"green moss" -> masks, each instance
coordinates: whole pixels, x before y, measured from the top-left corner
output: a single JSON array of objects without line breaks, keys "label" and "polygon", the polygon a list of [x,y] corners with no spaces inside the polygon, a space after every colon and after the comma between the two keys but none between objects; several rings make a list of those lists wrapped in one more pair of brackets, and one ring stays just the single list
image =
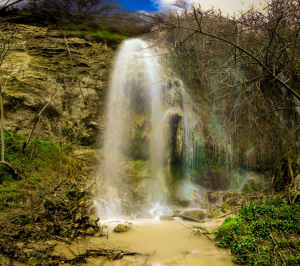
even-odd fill
[{"label": "green moss", "polygon": [[223,203],[221,209],[224,213],[228,212],[231,208],[229,204],[225,203]]},{"label": "green moss", "polygon": [[32,12],[25,11],[21,11],[23,12],[20,12],[20,14],[25,16],[30,15],[32,15]]},{"label": "green moss", "polygon": [[24,153],[23,150],[23,145],[26,139],[19,135],[14,133],[12,137],[5,132],[4,136],[5,140],[5,160],[12,165],[12,166],[19,174],[21,181],[16,181],[6,165],[0,165],[0,207],[1,205],[0,211],[8,211],[8,202],[10,207],[18,207],[19,203],[24,199],[24,195],[21,188],[35,188],[39,187],[41,182],[47,179],[47,176],[56,171],[58,167],[58,162],[60,158],[63,158],[61,150],[54,142],[46,141],[32,140],[27,146]]},{"label": "green moss", "polygon": [[172,172],[171,175],[174,181],[177,181],[183,178],[182,174],[180,173],[182,172]]},{"label": "green moss", "polygon": [[138,171],[139,171],[143,168],[143,164],[141,160],[136,160],[134,163],[134,164],[133,168]]},{"label": "green moss", "polygon": [[[280,253],[286,261],[287,265],[299,265],[299,258],[293,255],[299,254],[300,246],[299,238],[300,230],[300,206],[296,204],[292,206],[282,204],[282,202],[277,199],[278,206],[263,204],[265,205],[253,205],[242,208],[238,217],[231,218],[227,218],[222,225],[216,232],[216,238],[219,242],[218,247],[223,248],[230,248],[232,253],[237,257],[235,261],[236,264],[245,265],[283,265],[279,254]],[[274,246],[272,236],[277,243],[278,247],[274,250]]]},{"label": "green moss", "polygon": [[189,211],[185,211],[183,214],[183,215],[191,217],[196,219],[201,220],[205,218],[205,213],[204,215],[203,211],[199,210],[193,210]]},{"label": "green moss", "polygon": [[127,39],[127,37],[125,36],[114,33],[111,33],[105,30],[98,30],[94,32],[88,31],[88,34],[94,37],[96,37],[96,39],[100,39],[98,40],[105,39],[111,41],[121,41]]},{"label": "green moss", "polygon": [[121,41],[127,39],[128,37],[115,33],[112,33],[106,30],[97,29],[93,29],[84,25],[77,25],[69,24],[65,24],[61,27],[66,30],[78,31],[82,31],[85,34],[87,34],[91,36],[97,40],[106,40],[114,42],[119,41]]},{"label": "green moss", "polygon": [[67,140],[71,141],[74,137],[76,134],[75,128],[72,126],[70,126],[66,124],[66,126],[64,126],[61,128],[63,136],[67,138]]},{"label": "green moss", "polygon": [[[39,168],[41,168],[55,164],[55,157],[61,152],[58,146],[54,143],[50,141],[46,141],[32,140],[27,146],[24,155],[23,150],[23,144],[26,140],[21,136],[14,133],[13,138],[5,132],[5,160],[13,166],[18,172],[22,176],[28,177],[33,173],[39,172]],[[0,165],[0,172],[2,173],[0,176],[0,183],[4,181],[13,181],[13,176],[5,165]]]}]

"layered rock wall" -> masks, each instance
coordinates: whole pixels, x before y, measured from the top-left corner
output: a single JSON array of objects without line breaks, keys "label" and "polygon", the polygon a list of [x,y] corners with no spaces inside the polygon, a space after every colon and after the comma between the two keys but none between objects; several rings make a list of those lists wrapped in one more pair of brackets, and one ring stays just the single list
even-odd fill
[{"label": "layered rock wall", "polygon": [[[51,101],[42,113],[40,121],[35,130],[33,136],[43,140],[57,140],[65,137],[74,142],[88,146],[94,144],[103,130],[104,101],[109,67],[112,61],[114,50],[112,45],[108,46],[104,43],[93,42],[77,37],[69,37],[63,31],[50,31],[46,28],[35,27],[31,26],[17,25],[17,31],[13,39],[14,44],[11,58],[5,63],[15,69],[14,75],[2,77],[2,84],[7,82],[7,87],[4,94],[5,129],[26,136],[30,134],[36,118],[38,114],[49,101]],[[101,146],[101,139],[98,144]]]}]

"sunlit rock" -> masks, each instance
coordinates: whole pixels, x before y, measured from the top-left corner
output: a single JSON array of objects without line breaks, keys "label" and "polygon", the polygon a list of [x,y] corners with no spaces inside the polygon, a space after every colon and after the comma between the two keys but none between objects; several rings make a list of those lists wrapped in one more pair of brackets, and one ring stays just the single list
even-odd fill
[{"label": "sunlit rock", "polygon": [[112,230],[115,232],[119,233],[126,232],[132,228],[128,225],[120,224],[119,224]]},{"label": "sunlit rock", "polygon": [[187,210],[189,211],[185,211],[184,210],[183,215],[188,216],[192,218],[194,218],[200,220],[204,219],[205,217],[205,215],[203,211],[199,210]]}]

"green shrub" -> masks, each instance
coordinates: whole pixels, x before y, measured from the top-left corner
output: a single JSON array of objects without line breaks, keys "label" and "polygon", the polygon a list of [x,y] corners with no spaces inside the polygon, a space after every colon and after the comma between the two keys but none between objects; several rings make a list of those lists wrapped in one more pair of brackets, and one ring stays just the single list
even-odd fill
[{"label": "green shrub", "polygon": [[[243,207],[237,217],[231,218],[226,218],[222,225],[215,232],[218,243],[218,247],[231,249],[232,254],[236,255],[235,263],[242,265],[282,265],[282,260],[279,254],[286,259],[286,265],[299,265],[299,258],[293,255],[299,254],[300,248],[299,241],[293,240],[299,238],[300,230],[300,206],[296,204],[292,206],[287,205],[279,199],[275,199],[273,202],[278,206],[264,204],[255,206],[253,205]],[[273,238],[276,243],[276,248],[273,242]]]}]

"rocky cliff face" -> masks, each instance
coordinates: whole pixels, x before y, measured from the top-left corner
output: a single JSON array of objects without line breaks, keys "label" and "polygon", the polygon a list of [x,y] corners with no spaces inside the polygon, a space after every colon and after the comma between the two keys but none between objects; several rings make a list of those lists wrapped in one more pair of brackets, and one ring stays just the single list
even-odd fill
[{"label": "rocky cliff face", "polygon": [[[13,42],[14,43],[11,61],[5,63],[11,67],[10,75],[3,78],[2,83],[7,82],[4,98],[5,122],[5,129],[25,136],[29,135],[39,112],[47,105],[41,115],[40,120],[34,131],[33,136],[43,140],[56,140],[66,138],[74,142],[87,146],[94,144],[103,131],[104,100],[109,69],[112,59],[115,47],[102,43],[98,43],[86,40],[81,37],[71,36],[68,32],[50,31],[46,28],[18,25]],[[98,143],[101,147],[101,139]]]}]

